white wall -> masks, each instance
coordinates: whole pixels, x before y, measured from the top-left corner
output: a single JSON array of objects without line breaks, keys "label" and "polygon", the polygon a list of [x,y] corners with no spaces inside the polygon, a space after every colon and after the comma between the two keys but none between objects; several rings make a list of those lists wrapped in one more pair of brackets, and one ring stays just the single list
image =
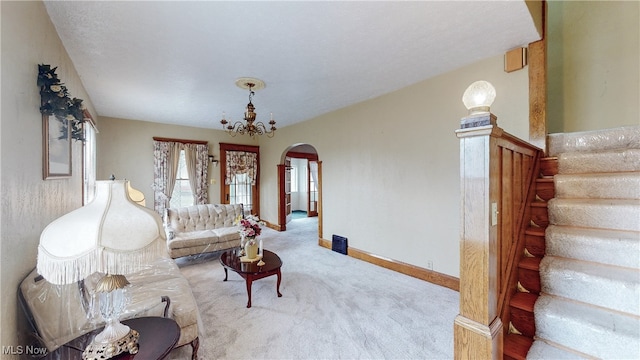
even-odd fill
[{"label": "white wall", "polygon": [[[43,180],[42,167],[42,119],[39,111],[40,101],[39,89],[36,84],[39,63],[58,66],[57,73],[73,97],[81,98],[94,116],[92,104],[47,14],[43,3],[38,1],[10,2],[0,1],[1,23],[1,72],[2,76],[0,138],[0,179],[2,191],[0,233],[1,292],[0,297],[0,346],[16,346],[25,344],[19,330],[23,324],[19,320],[22,315],[17,304],[17,291],[19,283],[36,265],[37,248],[41,231],[53,220],[82,205],[81,143],[73,142],[72,178],[52,180]],[[10,357],[2,355],[2,359]]]},{"label": "white wall", "polygon": [[508,74],[503,71],[503,54],[380,97],[291,126],[279,129],[273,139],[261,139],[261,217],[273,223],[277,223],[277,176],[276,167],[287,148],[295,144],[308,143],[315,147],[322,162],[323,226],[325,239],[330,239],[333,233],[348,237],[350,246],[378,255],[426,268],[427,259],[433,261],[434,271],[459,277],[459,142],[454,133],[466,111],[461,101],[462,94],[468,85],[479,79],[489,80],[496,87],[497,95],[492,111],[498,118],[498,124],[507,131],[523,139],[528,139],[528,80],[527,69]]},{"label": "white wall", "polygon": [[640,124],[640,1],[548,1],[548,106],[547,113],[550,133],[584,131]]}]

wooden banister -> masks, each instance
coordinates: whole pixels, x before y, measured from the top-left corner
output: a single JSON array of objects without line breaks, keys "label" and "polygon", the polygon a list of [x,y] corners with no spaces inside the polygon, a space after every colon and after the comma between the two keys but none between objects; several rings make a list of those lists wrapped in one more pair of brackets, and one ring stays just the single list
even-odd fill
[{"label": "wooden banister", "polygon": [[495,125],[495,117],[488,125],[461,129],[455,132],[460,140],[461,208],[460,301],[460,313],[454,322],[454,355],[455,359],[484,358],[501,359],[503,349],[504,327],[501,317],[511,292],[513,276],[524,237],[524,220],[528,209],[527,205],[537,172],[536,165],[542,150],[504,131]]},{"label": "wooden banister", "polygon": [[[527,227],[526,220],[530,218],[529,213],[530,208],[529,204],[535,199],[535,183],[539,169],[539,159],[542,154],[542,150],[536,148],[529,144],[512,148],[503,148],[503,151],[510,151],[513,161],[509,164],[502,163],[503,175],[501,179],[501,187],[511,189],[511,194],[503,190],[501,198],[502,210],[499,223],[500,233],[499,243],[501,251],[499,261],[500,283],[497,308],[503,323],[508,323],[508,305],[512,294],[516,291],[517,281],[518,261],[523,255],[525,244],[525,231]],[[504,211],[505,208],[510,208],[511,212]]]}]

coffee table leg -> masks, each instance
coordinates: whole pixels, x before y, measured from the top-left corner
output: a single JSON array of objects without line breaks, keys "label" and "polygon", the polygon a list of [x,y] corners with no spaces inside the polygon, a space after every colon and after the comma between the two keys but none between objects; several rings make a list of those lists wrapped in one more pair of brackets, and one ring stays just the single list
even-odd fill
[{"label": "coffee table leg", "polygon": [[252,279],[249,275],[246,279],[246,284],[248,296],[248,299],[247,308],[250,308],[251,306],[251,293],[252,283]]},{"label": "coffee table leg", "polygon": [[278,269],[277,274],[277,293],[278,297],[282,297],[282,295],[279,290],[281,282],[281,273],[280,269]]},{"label": "coffee table leg", "polygon": [[228,272],[227,268],[224,268],[225,276],[224,280],[222,281],[227,281],[228,273]]}]

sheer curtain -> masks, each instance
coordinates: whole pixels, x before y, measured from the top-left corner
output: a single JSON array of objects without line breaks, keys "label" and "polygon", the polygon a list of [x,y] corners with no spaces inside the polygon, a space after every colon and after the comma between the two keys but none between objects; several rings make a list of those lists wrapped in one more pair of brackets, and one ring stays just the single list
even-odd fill
[{"label": "sheer curtain", "polygon": [[89,203],[95,198],[96,174],[96,129],[92,121],[89,121],[84,127],[85,135],[84,133],[85,140],[83,144],[83,159],[84,163],[83,168],[83,181],[84,191],[83,206]]},{"label": "sheer curtain", "polygon": [[311,191],[315,191],[317,190],[318,178],[318,162],[316,161],[309,161],[309,166],[311,175],[315,188],[313,189],[308,189]]},{"label": "sheer curtain", "polygon": [[184,144],[185,158],[189,178],[189,182],[194,198],[194,204],[206,204],[208,201],[208,186],[207,182],[208,176],[208,145],[202,144],[188,143],[190,144]]},{"label": "sheer curtain", "polygon": [[154,195],[154,210],[164,217],[165,210],[168,206],[175,183],[181,147],[181,143],[165,141],[158,141],[154,140],[154,181],[153,185]]}]

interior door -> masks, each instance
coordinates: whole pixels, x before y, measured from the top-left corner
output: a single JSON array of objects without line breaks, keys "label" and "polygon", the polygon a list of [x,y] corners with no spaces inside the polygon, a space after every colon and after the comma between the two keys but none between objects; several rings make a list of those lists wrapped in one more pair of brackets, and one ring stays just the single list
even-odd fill
[{"label": "interior door", "polygon": [[309,159],[307,169],[307,197],[308,201],[307,208],[307,216],[309,217],[318,216],[318,176],[318,162]]},{"label": "interior door", "polygon": [[286,156],[285,161],[285,174],[284,172],[285,181],[284,188],[285,204],[286,224],[292,220],[292,200],[291,191],[292,187],[291,184],[292,180],[291,171],[291,158]]}]

